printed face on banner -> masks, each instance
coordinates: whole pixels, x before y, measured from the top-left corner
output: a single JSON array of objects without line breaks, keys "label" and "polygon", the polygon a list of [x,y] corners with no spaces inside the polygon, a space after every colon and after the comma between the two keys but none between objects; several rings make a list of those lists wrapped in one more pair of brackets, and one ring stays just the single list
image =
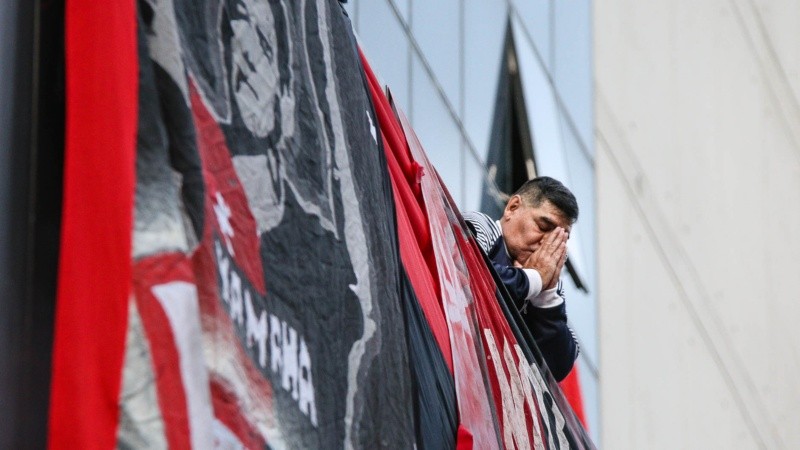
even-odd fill
[{"label": "printed face on banner", "polygon": [[[330,107],[336,106],[325,98],[327,85],[333,81],[327,79],[324,69],[331,69],[321,53],[328,50],[317,37],[298,33],[297,27],[309,19],[320,18],[315,9],[302,10],[304,18],[301,24],[292,24],[289,18],[291,7],[277,2],[262,2],[250,0],[236,0],[229,3],[229,13],[231,17],[231,36],[228,44],[231,62],[230,73],[230,87],[236,103],[231,125],[234,129],[240,120],[257,142],[270,148],[262,161],[250,161],[245,164],[237,163],[237,168],[243,165],[264,169],[269,182],[263,183],[257,193],[249,188],[248,193],[264,206],[256,217],[261,231],[267,231],[276,225],[283,216],[286,190],[290,188],[303,209],[319,218],[324,228],[336,233],[335,221],[336,211],[333,192],[332,154],[335,144],[331,141]],[[237,159],[245,156],[235,149]]]}]

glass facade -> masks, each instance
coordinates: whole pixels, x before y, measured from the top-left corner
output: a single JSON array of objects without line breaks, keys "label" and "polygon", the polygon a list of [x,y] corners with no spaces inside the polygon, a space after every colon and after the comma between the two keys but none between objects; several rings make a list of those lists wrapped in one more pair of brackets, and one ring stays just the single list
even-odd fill
[{"label": "glass facade", "polygon": [[595,442],[599,442],[597,309],[594,165],[591,0],[575,0],[567,4],[549,0],[485,0],[480,2],[461,0],[440,0],[433,2],[414,0],[349,0],[346,6],[360,43],[376,74],[390,89],[398,104],[407,114],[429,156],[462,211],[476,210],[479,206],[487,152],[505,32],[508,22],[512,23],[539,174],[557,177],[572,189],[579,201],[581,215],[569,244],[571,259],[578,269],[590,292],[584,294],[567,280],[567,304],[571,324],[579,338],[582,350],[578,365],[589,432]]}]

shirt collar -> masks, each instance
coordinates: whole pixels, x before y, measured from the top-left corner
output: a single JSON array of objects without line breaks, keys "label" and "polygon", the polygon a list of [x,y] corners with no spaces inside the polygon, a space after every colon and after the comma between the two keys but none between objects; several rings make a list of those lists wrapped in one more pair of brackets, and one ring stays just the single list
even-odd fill
[{"label": "shirt collar", "polygon": [[494,221],[499,231],[503,243],[502,248],[506,256],[510,261],[512,260],[510,255],[507,250],[507,246],[505,244],[505,240],[503,234],[503,228],[502,228],[500,220],[499,219]]}]

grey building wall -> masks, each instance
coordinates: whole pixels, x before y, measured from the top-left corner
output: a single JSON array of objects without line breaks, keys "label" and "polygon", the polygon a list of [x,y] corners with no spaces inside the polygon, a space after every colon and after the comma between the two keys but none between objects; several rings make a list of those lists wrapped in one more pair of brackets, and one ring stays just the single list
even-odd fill
[{"label": "grey building wall", "polygon": [[800,443],[800,352],[800,257],[800,77],[800,3],[794,1],[710,0],[700,2],[665,0],[646,1],[612,0],[597,3],[594,13],[597,208],[602,440],[603,448],[797,448]]}]

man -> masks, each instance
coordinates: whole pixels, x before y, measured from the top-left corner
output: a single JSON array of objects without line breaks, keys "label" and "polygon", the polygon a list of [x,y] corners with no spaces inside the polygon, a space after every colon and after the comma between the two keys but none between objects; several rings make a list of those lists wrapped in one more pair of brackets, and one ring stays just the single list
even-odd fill
[{"label": "man", "polygon": [[464,214],[464,218],[482,249],[488,256],[506,288],[510,293],[555,379],[560,382],[570,371],[579,352],[577,341],[567,323],[566,309],[560,278],[560,274],[566,260],[567,250],[566,244],[572,227],[578,217],[579,209],[574,195],[561,182],[549,177],[539,177],[528,181],[510,198],[500,219],[495,222],[484,213],[474,212]]}]

